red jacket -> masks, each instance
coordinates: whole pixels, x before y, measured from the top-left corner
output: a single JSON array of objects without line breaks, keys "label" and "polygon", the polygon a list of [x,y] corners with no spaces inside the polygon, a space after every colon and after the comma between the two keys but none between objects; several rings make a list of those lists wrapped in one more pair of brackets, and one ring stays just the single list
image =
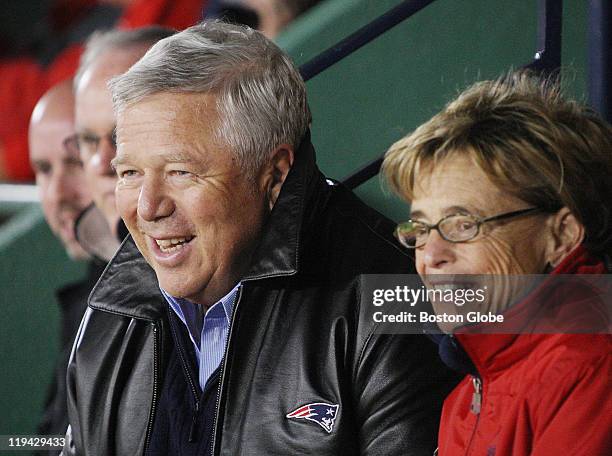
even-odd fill
[{"label": "red jacket", "polygon": [[[468,375],[445,400],[439,434],[439,456],[469,455],[480,456],[501,456],[612,455],[612,338],[609,332],[609,322],[602,322],[602,334],[455,334],[456,338],[473,362],[480,378]],[[569,256],[553,273],[564,274],[607,273],[604,264],[590,257],[581,246]],[[580,312],[580,308],[576,307],[571,310]]]}]

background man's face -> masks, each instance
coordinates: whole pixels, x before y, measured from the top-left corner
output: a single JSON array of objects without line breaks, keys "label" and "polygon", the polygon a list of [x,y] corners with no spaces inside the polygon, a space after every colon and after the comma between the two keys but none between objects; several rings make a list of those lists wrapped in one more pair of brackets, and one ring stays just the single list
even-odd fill
[{"label": "background man's face", "polygon": [[44,215],[53,233],[60,238],[70,256],[75,259],[82,259],[88,257],[76,240],[74,232],[75,221],[80,214],[92,201],[87,187],[81,161],[77,154],[63,146],[63,141],[74,133],[72,98],[69,85],[58,91],[53,91],[42,99],[35,109],[30,127],[30,157],[35,173]]},{"label": "background man's face", "polygon": [[[103,213],[114,233],[119,219],[116,207],[115,194],[116,175],[110,164],[116,153],[113,136],[115,123],[111,94],[107,87],[107,83],[111,78],[124,72],[144,54],[149,46],[141,45],[126,49],[112,49],[100,55],[97,59],[84,73],[77,88],[75,109],[76,119],[76,127],[81,143],[92,145],[85,148],[81,145],[81,158],[83,162],[88,184],[95,203]],[[96,148],[95,143],[99,141]]]},{"label": "background man's face", "polygon": [[257,176],[254,183],[243,175],[226,146],[215,143],[213,133],[218,121],[214,95],[203,95],[159,93],[129,107],[117,117],[118,153],[116,161],[118,180],[116,193],[118,209],[140,251],[156,272],[161,287],[174,296],[183,297],[200,304],[212,305],[235,285],[249,265],[251,254],[258,239],[268,206],[263,176]]}]

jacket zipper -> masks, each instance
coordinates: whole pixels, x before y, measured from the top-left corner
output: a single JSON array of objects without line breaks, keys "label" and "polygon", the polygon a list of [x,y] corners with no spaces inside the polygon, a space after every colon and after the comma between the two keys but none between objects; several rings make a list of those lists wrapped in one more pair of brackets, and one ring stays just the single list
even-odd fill
[{"label": "jacket zipper", "polygon": [[480,413],[482,401],[482,380],[478,377],[472,377],[472,381],[474,389],[470,410],[473,414],[479,415]]},{"label": "jacket zipper", "polygon": [[188,440],[191,443],[195,441],[195,433],[197,424],[197,420],[199,411],[199,401],[195,401],[195,407],[190,428]]},{"label": "jacket zipper", "polygon": [[238,290],[234,299],[231,323],[226,340],[224,354],[222,360],[222,366],[221,375],[218,386],[215,407],[215,417],[213,427],[212,452],[213,456],[215,455],[215,451],[217,428],[219,417],[219,408],[223,383],[224,383],[227,361],[227,354],[228,354],[232,331],[235,325],[234,324],[242,292],[242,284]]},{"label": "jacket zipper", "polygon": [[[182,365],[184,371],[188,380],[189,385],[194,398],[194,411],[192,417],[189,434],[188,441],[192,444],[195,440],[195,435],[197,424],[197,420],[199,412],[199,405],[200,399],[196,389],[195,384],[191,376],[188,366],[184,357],[182,348],[177,344],[177,349]],[[179,340],[175,330],[172,324],[170,323],[170,327],[175,339]]]},{"label": "jacket zipper", "polygon": [[154,358],[153,368],[154,372],[153,395],[152,406],[146,431],[144,451],[145,455],[150,442],[156,409],[158,391],[159,361],[158,359],[159,355],[159,331],[156,323],[152,323],[154,338],[153,354]]},{"label": "jacket zipper", "polygon": [[482,379],[477,376],[472,376],[472,382],[474,390],[470,407],[470,411],[476,415],[476,421],[471,435],[467,446],[465,454],[469,454],[470,449],[476,433],[477,428],[479,423],[482,401],[482,396],[483,386]]}]

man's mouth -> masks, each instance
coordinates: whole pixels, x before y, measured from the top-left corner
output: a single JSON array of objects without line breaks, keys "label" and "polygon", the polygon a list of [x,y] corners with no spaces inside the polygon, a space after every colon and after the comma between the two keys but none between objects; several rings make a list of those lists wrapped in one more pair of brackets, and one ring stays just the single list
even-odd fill
[{"label": "man's mouth", "polygon": [[177,251],[181,249],[195,237],[193,236],[188,236],[186,237],[175,238],[167,239],[155,239],[155,241],[159,247],[161,252],[166,253],[172,253]]}]

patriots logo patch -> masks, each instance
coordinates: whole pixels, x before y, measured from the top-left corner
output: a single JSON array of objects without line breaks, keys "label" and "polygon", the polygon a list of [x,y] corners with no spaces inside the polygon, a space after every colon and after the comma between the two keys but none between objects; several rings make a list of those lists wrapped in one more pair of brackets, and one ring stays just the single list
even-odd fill
[{"label": "patriots logo patch", "polygon": [[287,418],[292,419],[303,419],[314,422],[321,426],[326,431],[330,433],[332,432],[335,420],[337,416],[339,405],[336,405],[324,403],[310,403],[312,404],[307,404],[300,407],[286,415]]}]

